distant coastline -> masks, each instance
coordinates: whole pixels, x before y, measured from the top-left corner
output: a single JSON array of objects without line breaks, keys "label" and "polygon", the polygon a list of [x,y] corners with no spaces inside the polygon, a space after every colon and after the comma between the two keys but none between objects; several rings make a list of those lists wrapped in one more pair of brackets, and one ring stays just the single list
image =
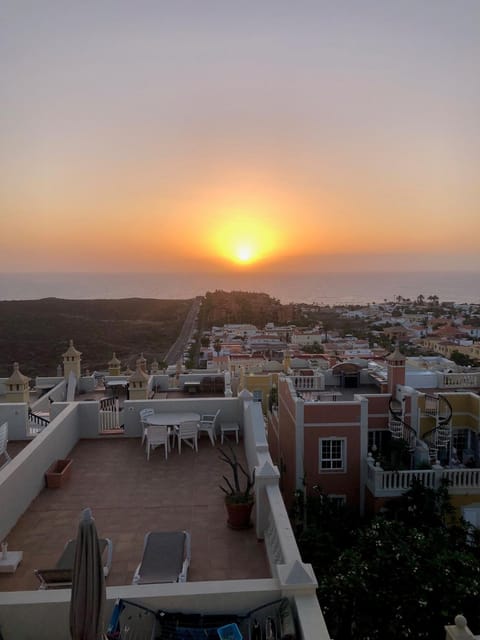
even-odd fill
[{"label": "distant coastline", "polygon": [[420,294],[425,296],[436,295],[443,301],[480,303],[480,271],[418,272],[387,272],[377,273],[369,271],[348,273],[255,273],[114,273],[0,273],[0,300],[31,300],[52,297],[71,299],[119,299],[126,298],[187,299],[218,289],[263,292],[279,299],[282,303],[297,302],[315,303],[327,305],[342,304],[363,304],[393,299],[397,296],[414,299]]}]

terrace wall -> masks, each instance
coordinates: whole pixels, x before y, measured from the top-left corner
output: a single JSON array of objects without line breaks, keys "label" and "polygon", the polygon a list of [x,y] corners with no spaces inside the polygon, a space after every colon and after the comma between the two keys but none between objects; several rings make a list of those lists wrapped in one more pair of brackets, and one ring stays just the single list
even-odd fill
[{"label": "terrace wall", "polygon": [[0,540],[2,540],[15,525],[20,517],[45,485],[44,473],[56,459],[62,459],[66,457],[75,445],[79,438],[79,415],[77,403],[72,403],[64,407],[63,411],[11,461],[0,471]]},{"label": "terrace wall", "polygon": [[[257,488],[257,499],[266,505],[262,518],[268,525],[269,534],[265,537],[269,558],[275,566],[271,569],[274,579],[129,586],[107,588],[106,622],[109,617],[114,603],[118,597],[137,600],[154,609],[200,613],[236,613],[241,614],[288,595],[297,608],[301,635],[304,640],[328,640],[329,637],[315,593],[316,583],[311,567],[302,563],[278,487],[278,471],[272,467],[265,435],[264,420],[259,403],[252,402],[250,398],[217,399],[134,401],[127,402],[127,415],[131,416],[129,427],[131,431],[136,429],[139,409],[146,405],[165,411],[182,411],[211,412],[221,405],[222,419],[238,421],[244,429],[245,446],[249,467],[259,469],[258,477],[262,485]],[[53,460],[66,457],[80,437],[98,437],[98,402],[56,403],[52,405],[52,422],[0,472],[0,509],[2,514],[0,538],[4,537],[43,487],[44,473]],[[68,590],[0,593],[0,627],[6,638],[20,637],[24,640],[60,640],[67,637],[70,594]]]},{"label": "terrace wall", "polygon": [[[282,594],[275,580],[257,580],[253,581],[204,582],[173,584],[145,585],[107,588],[107,598],[104,621],[108,622],[117,598],[122,598],[139,602],[155,610],[194,613],[245,613],[261,605],[281,598]],[[6,638],[20,638],[24,640],[64,640],[69,637],[69,627],[70,589],[21,592],[0,593],[0,621],[2,634]]]},{"label": "terrace wall", "polygon": [[168,412],[193,412],[203,414],[215,414],[218,409],[222,410],[219,417],[219,422],[230,422],[234,421],[239,423],[241,432],[243,431],[243,414],[242,401],[237,398],[220,398],[216,397],[208,398],[196,398],[177,399],[145,400],[127,400],[124,404],[124,435],[127,437],[141,437],[142,431],[139,413],[143,408],[151,408],[155,411]]},{"label": "terrace wall", "polygon": [[25,403],[0,403],[0,425],[7,421],[8,425],[8,438],[10,441],[27,439],[26,432],[26,427],[28,411],[28,405]]}]

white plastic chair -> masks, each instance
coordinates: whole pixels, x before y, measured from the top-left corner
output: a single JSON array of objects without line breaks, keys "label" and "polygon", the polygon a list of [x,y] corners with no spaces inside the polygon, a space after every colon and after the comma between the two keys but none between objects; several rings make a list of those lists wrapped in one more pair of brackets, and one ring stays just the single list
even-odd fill
[{"label": "white plastic chair", "polygon": [[150,449],[154,449],[160,446],[164,446],[165,450],[165,459],[167,460],[170,447],[170,441],[169,428],[166,426],[148,425],[146,429],[146,448],[147,460],[149,460],[150,453]]},{"label": "white plastic chair", "polygon": [[203,432],[208,433],[212,446],[214,446],[216,441],[216,425],[218,417],[220,413],[220,409],[214,414],[206,414],[202,415],[201,419],[198,425],[199,436]]},{"label": "white plastic chair", "polygon": [[182,441],[189,446],[198,453],[198,425],[196,421],[188,421],[182,423],[175,428],[175,434],[177,439],[178,447],[178,452],[181,453],[181,445]]},{"label": "white plastic chair", "polygon": [[154,410],[150,408],[145,408],[147,409],[142,409],[140,412],[140,420],[142,428],[142,434],[141,445],[143,446],[144,441],[146,436],[146,430],[148,426],[148,417],[154,414]]},{"label": "white plastic chair", "polygon": [[0,468],[7,464],[11,459],[7,451],[8,437],[8,423],[6,422],[0,426],[0,460],[3,456],[4,462],[0,464]]}]

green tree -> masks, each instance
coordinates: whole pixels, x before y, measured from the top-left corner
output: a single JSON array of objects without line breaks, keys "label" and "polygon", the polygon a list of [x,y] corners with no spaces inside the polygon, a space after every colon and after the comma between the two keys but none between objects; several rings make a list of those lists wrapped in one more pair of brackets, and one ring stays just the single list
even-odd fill
[{"label": "green tree", "polygon": [[476,366],[476,360],[461,352],[455,350],[451,352],[450,359],[458,365],[463,366]]},{"label": "green tree", "polygon": [[322,345],[317,341],[314,341],[311,345],[307,345],[302,348],[302,351],[312,354],[322,354],[324,353],[324,349]]},{"label": "green tree", "polygon": [[480,547],[466,523],[455,519],[446,485],[435,491],[416,484],[394,505],[389,505],[385,514],[354,530],[348,520],[326,517],[311,523],[298,537],[303,558],[313,564],[319,583],[318,596],[331,635],[338,640],[384,640],[398,640],[412,637],[427,640],[444,640],[444,627],[460,612],[466,616],[472,629],[480,628],[480,612],[478,606],[480,590]]}]

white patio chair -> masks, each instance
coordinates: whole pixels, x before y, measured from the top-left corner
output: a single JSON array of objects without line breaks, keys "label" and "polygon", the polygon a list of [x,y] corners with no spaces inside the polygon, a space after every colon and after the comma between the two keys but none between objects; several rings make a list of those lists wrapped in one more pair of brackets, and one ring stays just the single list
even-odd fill
[{"label": "white patio chair", "polygon": [[165,450],[165,459],[167,460],[170,447],[170,439],[169,428],[166,426],[148,425],[146,431],[146,448],[147,460],[149,460],[150,453],[150,449],[154,449],[160,446],[164,446]]},{"label": "white patio chair", "polygon": [[144,441],[146,436],[146,430],[148,426],[148,422],[147,420],[148,416],[150,416],[154,414],[154,410],[150,408],[145,408],[147,409],[142,409],[140,412],[140,420],[142,428],[142,434],[141,445],[143,446]]},{"label": "white patio chair", "polygon": [[7,464],[11,459],[9,455],[7,450],[8,438],[8,423],[6,422],[0,426],[0,459],[4,458],[3,462],[4,463],[0,462],[0,468]]},{"label": "white patio chair", "polygon": [[178,447],[178,452],[181,453],[181,445],[182,441],[189,446],[198,453],[198,423],[195,421],[188,421],[182,423],[175,428],[175,434],[177,439]]},{"label": "white patio chair", "polygon": [[214,446],[216,441],[216,426],[218,417],[220,413],[220,409],[214,414],[206,414],[202,415],[201,419],[198,425],[199,436],[203,432],[208,433],[212,446]]}]

